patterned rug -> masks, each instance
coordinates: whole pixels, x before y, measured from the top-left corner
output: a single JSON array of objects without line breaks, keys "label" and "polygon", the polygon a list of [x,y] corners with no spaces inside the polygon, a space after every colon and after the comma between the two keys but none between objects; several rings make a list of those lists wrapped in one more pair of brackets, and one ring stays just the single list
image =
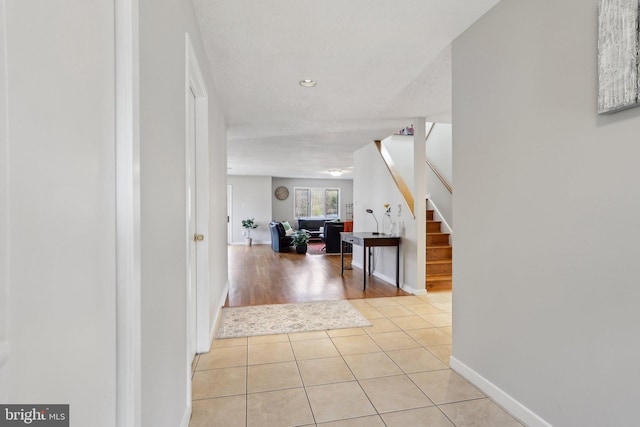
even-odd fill
[{"label": "patterned rug", "polygon": [[322,249],[325,247],[324,243],[320,242],[319,243],[315,242],[311,243],[309,243],[308,246],[307,253],[311,255],[324,255],[325,251]]},{"label": "patterned rug", "polygon": [[372,324],[346,300],[333,301],[311,302],[306,303],[267,305],[244,307],[224,307],[217,336],[217,338],[228,338],[312,331],[369,326]]}]

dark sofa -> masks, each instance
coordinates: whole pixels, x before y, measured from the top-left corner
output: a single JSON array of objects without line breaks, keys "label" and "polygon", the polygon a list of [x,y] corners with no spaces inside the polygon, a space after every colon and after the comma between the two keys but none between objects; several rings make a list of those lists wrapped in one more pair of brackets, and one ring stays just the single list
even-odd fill
[{"label": "dark sofa", "polygon": [[269,224],[271,235],[272,245],[272,249],[277,252],[287,252],[292,244],[292,236],[287,236],[283,224],[280,222],[274,221]]},{"label": "dark sofa", "polygon": [[298,230],[307,230],[311,236],[311,238],[320,238],[321,233],[320,228],[324,226],[324,225],[327,220],[326,218],[298,218]]}]

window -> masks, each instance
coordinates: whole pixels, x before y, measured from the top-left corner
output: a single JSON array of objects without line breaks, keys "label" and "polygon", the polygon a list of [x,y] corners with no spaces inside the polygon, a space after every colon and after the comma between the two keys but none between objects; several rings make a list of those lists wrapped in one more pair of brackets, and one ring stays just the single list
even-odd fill
[{"label": "window", "polygon": [[295,218],[304,217],[321,217],[338,218],[340,213],[340,190],[333,188],[294,188],[294,214]]}]

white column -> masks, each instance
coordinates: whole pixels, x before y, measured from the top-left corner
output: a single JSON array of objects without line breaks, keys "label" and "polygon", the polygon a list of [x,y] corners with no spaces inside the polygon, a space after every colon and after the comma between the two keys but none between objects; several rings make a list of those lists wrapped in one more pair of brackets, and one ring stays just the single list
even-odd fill
[{"label": "white column", "polygon": [[425,125],[426,121],[424,117],[416,117],[414,121],[414,211],[416,223],[416,248],[417,252],[416,257],[416,278],[415,289],[425,289],[426,267],[426,196],[427,192],[426,185],[426,168],[425,170],[426,146],[425,142],[426,136],[426,129]]}]

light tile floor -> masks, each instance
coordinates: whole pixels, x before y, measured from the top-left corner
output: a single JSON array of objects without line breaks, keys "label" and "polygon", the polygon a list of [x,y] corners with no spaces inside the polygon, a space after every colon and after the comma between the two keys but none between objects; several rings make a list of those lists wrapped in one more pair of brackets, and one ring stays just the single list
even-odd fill
[{"label": "light tile floor", "polygon": [[353,300],[349,301],[372,323],[371,327],[219,340],[215,340],[209,353],[197,356],[193,364],[193,412],[190,427],[281,427],[300,426],[345,427],[512,427],[523,427],[520,423],[473,386],[450,369],[448,363],[451,352],[451,292],[441,292],[422,296],[411,296]]}]

